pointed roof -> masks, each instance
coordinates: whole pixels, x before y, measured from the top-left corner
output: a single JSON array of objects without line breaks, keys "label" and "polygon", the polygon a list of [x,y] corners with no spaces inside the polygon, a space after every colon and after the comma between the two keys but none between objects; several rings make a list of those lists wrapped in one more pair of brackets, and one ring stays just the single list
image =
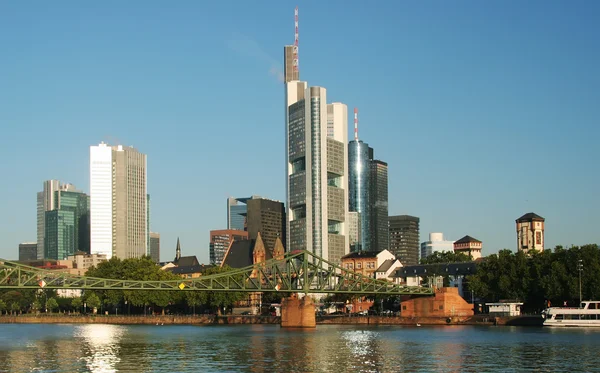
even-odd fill
[{"label": "pointed roof", "polygon": [[279,237],[280,236],[277,236],[273,250],[272,256],[275,258],[279,259],[283,257],[285,253],[285,251],[282,242]]},{"label": "pointed roof", "polygon": [[482,241],[476,239],[468,235],[467,235],[462,238],[454,242],[455,244],[466,243],[476,242],[477,243],[481,243]]},{"label": "pointed roof", "polygon": [[177,240],[176,251],[175,261],[178,262],[181,257],[181,253],[180,240],[178,236]]},{"label": "pointed roof", "polygon": [[530,212],[520,217],[520,218],[516,220],[517,224],[519,222],[536,221],[540,221],[544,222],[545,220],[544,218],[532,212]]}]

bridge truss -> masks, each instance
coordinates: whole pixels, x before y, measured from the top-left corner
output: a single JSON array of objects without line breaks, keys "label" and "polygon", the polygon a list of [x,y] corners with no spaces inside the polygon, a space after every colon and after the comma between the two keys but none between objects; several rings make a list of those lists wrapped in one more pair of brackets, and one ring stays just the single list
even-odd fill
[{"label": "bridge truss", "polygon": [[401,295],[433,295],[433,289],[425,287],[410,287],[368,277],[343,268],[319,257],[308,251],[297,251],[285,254],[282,258],[273,259],[247,267],[191,279],[156,281],[145,281],[97,278],[73,275],[57,270],[45,270],[7,261],[0,260],[0,289],[41,289],[128,290],[148,290],[163,291],[167,290],[188,291],[222,291],[255,292],[310,293],[327,293]]}]

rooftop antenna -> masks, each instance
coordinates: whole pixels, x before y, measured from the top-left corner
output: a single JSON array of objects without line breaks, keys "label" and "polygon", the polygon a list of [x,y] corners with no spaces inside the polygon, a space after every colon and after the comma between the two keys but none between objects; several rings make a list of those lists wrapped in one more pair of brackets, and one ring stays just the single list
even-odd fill
[{"label": "rooftop antenna", "polygon": [[357,141],[358,141],[358,109],[356,108],[354,108],[354,140]]},{"label": "rooftop antenna", "polygon": [[295,37],[293,53],[293,61],[294,71],[297,72],[299,71],[298,49],[299,36],[298,31],[298,8],[296,5],[295,12]]}]

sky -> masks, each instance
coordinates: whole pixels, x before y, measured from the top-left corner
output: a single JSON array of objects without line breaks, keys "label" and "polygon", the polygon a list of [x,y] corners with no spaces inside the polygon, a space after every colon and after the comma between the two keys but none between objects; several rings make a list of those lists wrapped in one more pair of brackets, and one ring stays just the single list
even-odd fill
[{"label": "sky", "polygon": [[179,236],[183,255],[197,255],[201,262],[208,263],[209,230],[226,228],[226,197],[255,195],[285,201],[285,159],[284,88],[281,80],[283,46],[294,42],[294,6],[299,5],[299,60],[301,80],[327,88],[328,101],[347,103],[350,123],[352,107],[359,108],[359,135],[389,167],[389,215],[409,214],[419,217],[421,241],[425,241],[429,232],[442,232],[453,241],[468,234],[482,241],[484,256],[505,248],[516,250],[515,218],[532,211],[546,218],[546,247],[600,243],[599,152],[600,114],[600,3],[596,1],[377,1],[160,1],[44,2],[26,0],[0,3],[0,171],[4,181],[0,185],[0,258],[17,259],[19,242],[36,241],[36,195],[45,179],[57,179],[89,192],[89,147],[102,141],[134,146],[148,156],[148,189],[151,196],[151,230],[161,233],[161,260],[172,259]]}]

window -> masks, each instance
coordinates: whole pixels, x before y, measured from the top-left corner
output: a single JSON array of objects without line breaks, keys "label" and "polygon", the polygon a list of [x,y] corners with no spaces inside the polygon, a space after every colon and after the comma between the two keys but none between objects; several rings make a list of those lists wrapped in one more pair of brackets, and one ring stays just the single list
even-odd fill
[{"label": "window", "polygon": [[363,268],[362,267],[362,262],[361,264],[360,262],[356,264],[356,268],[359,269]]}]

